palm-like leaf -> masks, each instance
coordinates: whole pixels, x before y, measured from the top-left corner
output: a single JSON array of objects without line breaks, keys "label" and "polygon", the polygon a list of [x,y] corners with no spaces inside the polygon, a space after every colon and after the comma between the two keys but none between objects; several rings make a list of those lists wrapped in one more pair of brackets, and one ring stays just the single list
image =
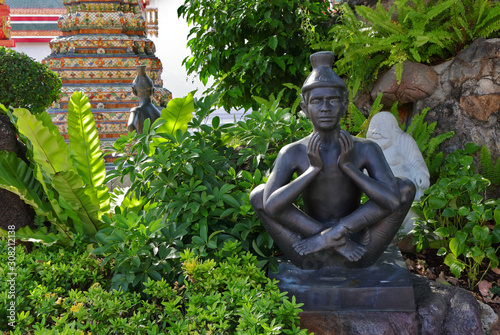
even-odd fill
[{"label": "palm-like leaf", "polygon": [[93,187],[99,201],[101,213],[109,211],[110,205],[110,198],[109,191],[105,185],[103,185],[106,175],[106,171],[101,149],[99,137],[91,109],[89,101],[85,94],[81,92],[75,91],[72,95],[68,107],[68,129],[70,148],[70,153],[73,159],[74,164],[87,187]]},{"label": "palm-like leaf", "polygon": [[33,171],[22,159],[18,158],[16,154],[11,152],[0,151],[0,187],[16,194],[24,201],[33,207],[38,215],[48,216],[50,210],[45,202],[42,201],[43,195],[43,190],[41,184],[33,177]]},{"label": "palm-like leaf", "polygon": [[70,205],[72,209],[76,211],[82,222],[82,228],[86,235],[93,236],[102,226],[102,222],[98,219],[99,205],[99,201],[96,194],[95,189],[89,187],[85,188],[82,180],[80,176],[72,170],[58,172],[54,177],[52,182],[55,189],[58,191],[60,198],[62,197],[64,200],[59,199],[59,201]]},{"label": "palm-like leaf", "polygon": [[102,185],[106,176],[105,166],[100,147],[100,142],[98,134],[88,98],[86,97],[84,93],[75,91],[72,95],[68,107],[68,131],[70,147],[70,153],[73,159],[75,167],[82,178],[85,184],[95,187]]},{"label": "palm-like leaf", "polygon": [[14,110],[14,115],[17,119],[16,125],[19,132],[31,142],[33,159],[40,167],[43,173],[48,176],[52,176],[61,171],[65,171],[73,168],[71,160],[69,156],[69,149],[62,136],[57,133],[57,135],[46,125],[45,118],[50,118],[46,112],[41,113],[36,116],[32,115],[27,109],[19,108]]}]

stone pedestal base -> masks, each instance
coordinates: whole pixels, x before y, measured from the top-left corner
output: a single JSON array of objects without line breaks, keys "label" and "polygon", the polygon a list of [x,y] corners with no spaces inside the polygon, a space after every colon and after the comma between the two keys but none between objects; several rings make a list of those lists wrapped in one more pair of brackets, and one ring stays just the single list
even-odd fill
[{"label": "stone pedestal base", "polygon": [[300,318],[300,328],[307,329],[309,333],[314,332],[315,335],[418,335],[418,322],[415,312],[382,312],[366,311],[362,312],[320,311],[318,312],[306,311],[299,314]]},{"label": "stone pedestal base", "polygon": [[288,296],[295,296],[297,302],[303,303],[303,311],[300,315],[301,328],[305,328],[317,335],[327,334],[344,335],[418,335],[418,326],[413,287],[410,274],[398,249],[394,247],[389,247],[373,266],[361,269],[344,267],[341,263],[337,266],[324,268],[320,270],[301,270],[288,261],[280,261],[278,274],[269,274],[269,277],[279,279],[279,290],[288,292]]},{"label": "stone pedestal base", "polygon": [[348,268],[340,264],[338,266],[325,268],[318,270],[301,270],[288,261],[280,261],[278,274],[269,273],[269,277],[279,280],[279,290],[288,292],[289,296],[295,296],[297,301],[305,305],[301,308],[305,311],[388,311],[415,312],[413,287],[409,272],[397,247],[391,246],[381,256],[374,265],[367,268]]}]

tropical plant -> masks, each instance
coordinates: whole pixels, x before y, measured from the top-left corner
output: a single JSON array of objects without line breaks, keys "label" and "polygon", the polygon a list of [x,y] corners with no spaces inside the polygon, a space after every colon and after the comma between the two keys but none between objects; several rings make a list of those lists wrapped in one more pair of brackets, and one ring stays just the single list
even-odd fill
[{"label": "tropical plant", "polygon": [[483,264],[488,268],[483,274],[490,268],[494,268],[499,265],[498,252],[500,248],[500,200],[486,199],[486,190],[490,182],[474,171],[472,154],[479,149],[476,145],[468,144],[463,151],[457,150],[447,155],[440,171],[440,178],[430,187],[424,191],[424,196],[420,202],[416,202],[412,208],[420,217],[416,219],[413,235],[417,251],[429,248],[438,249],[437,255],[444,257],[444,262],[458,279],[464,270],[471,290],[481,279],[478,275]]},{"label": "tropical plant", "polygon": [[38,232],[34,232],[28,227],[21,228],[17,233],[19,237],[51,243],[69,243],[78,231],[92,238],[98,230],[105,227],[100,217],[109,211],[110,196],[104,181],[106,173],[101,151],[99,139],[87,97],[82,92],[74,92],[69,103],[68,129],[70,146],[67,145],[57,129],[52,123],[49,115],[45,112],[34,115],[24,108],[17,108],[8,112],[13,123],[16,127],[20,137],[28,147],[28,156],[32,165],[27,164],[13,153],[0,152],[0,186],[19,195],[27,203],[33,207],[38,217],[37,222],[48,221],[57,231],[43,227]]},{"label": "tropical plant", "polygon": [[7,107],[28,108],[32,114],[37,114],[42,112],[54,102],[58,101],[62,84],[57,74],[48,69],[46,65],[37,62],[29,56],[4,47],[0,47],[0,103]]},{"label": "tropical plant", "polygon": [[453,56],[477,38],[494,36],[500,31],[500,7],[497,2],[489,0],[435,0],[431,1],[419,0],[397,0],[387,11],[379,2],[374,10],[364,6],[355,6],[356,13],[345,3],[340,7],[341,23],[333,26],[330,32],[331,39],[316,46],[330,48],[338,55],[339,59],[336,63],[336,73],[347,76],[346,82],[354,97],[358,90],[367,88],[376,78],[380,71],[395,65],[397,80],[401,80],[404,61],[412,61],[422,63],[432,63],[445,60]]},{"label": "tropical plant", "polygon": [[[197,73],[205,85],[212,78],[214,82],[208,92],[219,94],[219,104],[227,110],[234,107],[247,109],[257,106],[251,96],[268,96],[272,93],[277,94],[283,87],[283,83],[297,83],[303,81],[310,68],[309,56],[312,52],[311,44],[317,43],[318,36],[323,36],[329,26],[328,2],[321,0],[277,0],[273,1],[259,0],[230,1],[224,0],[217,1],[205,0],[186,0],[178,10],[178,16],[186,19],[191,28],[188,44],[192,55],[184,60],[188,73]],[[296,97],[295,91],[288,91],[283,99],[291,105]]]}]

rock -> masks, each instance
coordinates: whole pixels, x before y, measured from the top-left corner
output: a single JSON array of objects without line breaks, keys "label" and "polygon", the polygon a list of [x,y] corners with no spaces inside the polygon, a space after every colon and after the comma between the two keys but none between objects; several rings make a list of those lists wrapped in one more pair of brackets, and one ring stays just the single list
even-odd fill
[{"label": "rock", "polygon": [[494,335],[491,330],[492,330],[493,325],[498,322],[499,318],[498,316],[491,307],[486,304],[479,302],[479,303],[481,310],[481,317],[483,329],[483,335]]},{"label": "rock", "polygon": [[419,334],[426,335],[454,335],[459,334],[478,335],[482,335],[481,307],[475,298],[468,292],[460,288],[435,282],[421,276],[412,275],[415,294],[415,300],[417,307],[417,316],[419,320]]},{"label": "rock", "polygon": [[451,130],[455,131],[455,136],[442,144],[441,150],[448,153],[456,149],[462,149],[466,143],[472,142],[480,146],[485,145],[490,151],[492,157],[495,161],[500,155],[500,127],[498,123],[500,107],[500,39],[489,39],[479,38],[468,48],[460,52],[454,59],[433,67],[439,78],[437,86],[431,95],[420,100],[414,104],[413,113],[417,113],[427,107],[431,108],[426,117],[428,123],[437,121],[435,134],[447,132]]},{"label": "rock", "polygon": [[487,95],[478,95],[462,96],[460,99],[460,105],[461,109],[471,117],[480,121],[487,122],[491,115],[498,112],[500,107],[500,94],[489,94]]},{"label": "rock", "polygon": [[413,103],[418,100],[422,100],[432,94],[438,84],[438,74],[430,67],[423,64],[411,62],[405,62],[403,65],[403,71],[400,85],[397,82],[396,75],[396,71],[394,66],[385,73],[377,82],[371,91],[372,99],[375,99],[379,93],[383,93],[382,104],[390,106],[397,100],[401,104]]}]

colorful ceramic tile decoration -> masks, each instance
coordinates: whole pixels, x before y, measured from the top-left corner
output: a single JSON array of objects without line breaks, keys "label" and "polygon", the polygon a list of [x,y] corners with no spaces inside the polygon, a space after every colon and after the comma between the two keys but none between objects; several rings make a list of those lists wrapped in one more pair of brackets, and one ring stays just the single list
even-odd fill
[{"label": "colorful ceramic tile decoration", "polygon": [[137,66],[146,64],[148,76],[153,80],[155,87],[153,102],[161,110],[171,98],[171,93],[163,87],[161,78],[162,66],[161,62],[155,55],[155,44],[145,36],[145,22],[137,0],[109,0],[105,1],[87,0],[62,0],[67,12],[60,18],[58,24],[62,35],[50,41],[51,55],[42,61],[53,71],[58,73],[63,83],[61,100],[49,110],[53,121],[63,135],[67,135],[67,111],[68,101],[75,90],[83,91],[89,98],[103,147],[112,145],[114,139],[127,132],[127,124],[130,108],[138,106],[138,99],[132,92],[131,85],[137,73]]},{"label": "colorful ceramic tile decoration", "polygon": [[10,32],[11,28],[9,22],[10,10],[9,6],[5,4],[5,0],[0,0],[0,47],[14,47],[15,45],[14,41],[11,40]]}]

